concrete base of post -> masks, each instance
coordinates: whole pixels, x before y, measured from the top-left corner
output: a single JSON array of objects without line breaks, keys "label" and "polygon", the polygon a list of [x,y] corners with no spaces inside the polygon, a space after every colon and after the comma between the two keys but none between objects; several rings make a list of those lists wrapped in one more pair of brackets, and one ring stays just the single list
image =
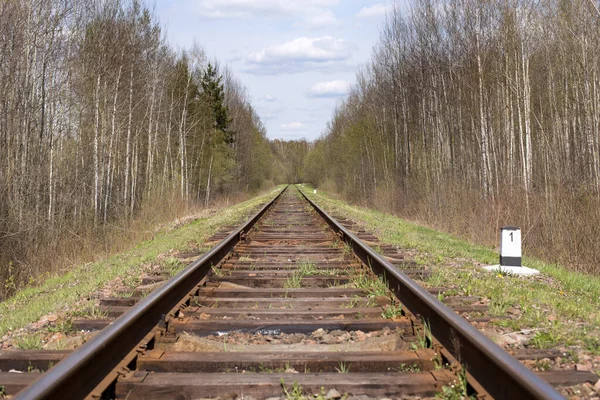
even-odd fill
[{"label": "concrete base of post", "polygon": [[489,266],[485,266],[482,268],[490,272],[499,273],[505,273],[513,275],[524,276],[532,276],[536,275],[540,273],[538,270],[530,268],[524,266],[518,267],[505,266],[497,265],[491,265]]}]

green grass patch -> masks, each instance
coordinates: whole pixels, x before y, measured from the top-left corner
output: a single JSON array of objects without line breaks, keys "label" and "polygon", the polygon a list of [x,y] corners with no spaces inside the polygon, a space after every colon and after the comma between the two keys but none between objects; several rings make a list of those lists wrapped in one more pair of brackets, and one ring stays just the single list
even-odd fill
[{"label": "green grass patch", "polygon": [[425,286],[450,288],[446,295],[481,296],[490,300],[490,314],[503,315],[510,311],[514,318],[494,323],[506,331],[519,331],[529,329],[529,344],[540,348],[576,345],[596,354],[600,351],[600,277],[573,271],[559,265],[546,262],[534,257],[524,257],[523,262],[528,267],[537,269],[542,273],[535,277],[520,277],[507,274],[485,272],[479,266],[498,264],[498,251],[481,245],[476,245],[451,235],[381,212],[347,204],[320,190],[315,196],[311,188],[306,187],[303,192],[332,215],[341,215],[363,225],[366,230],[378,236],[383,243],[395,245],[403,249],[417,250],[415,258],[421,264],[428,265],[432,270],[432,277],[425,282]]},{"label": "green grass patch", "polygon": [[[140,272],[146,264],[155,260],[159,254],[173,250],[185,250],[190,247],[190,242],[201,244],[223,226],[239,224],[252,208],[274,197],[275,191],[270,192],[233,206],[219,210],[212,216],[198,219],[177,229],[159,232],[152,240],[144,241],[127,251],[97,262],[72,267],[65,273],[50,278],[38,286],[26,288],[0,304],[0,337],[7,332],[22,328],[28,324],[36,321],[45,314],[69,307],[80,299],[86,297],[117,277],[121,277],[124,283],[134,286],[138,283]],[[184,266],[174,262],[168,268],[173,272],[180,271]],[[281,190],[282,186],[275,190]]]}]

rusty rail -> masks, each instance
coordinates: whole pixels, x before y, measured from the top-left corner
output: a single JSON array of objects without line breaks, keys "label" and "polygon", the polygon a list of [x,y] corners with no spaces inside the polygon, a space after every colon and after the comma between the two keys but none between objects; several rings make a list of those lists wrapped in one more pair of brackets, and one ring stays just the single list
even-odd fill
[{"label": "rusty rail", "polygon": [[85,398],[138,344],[156,325],[162,316],[175,307],[184,295],[192,290],[207,274],[212,266],[217,265],[234,247],[240,240],[242,234],[249,231],[252,227],[285,191],[286,187],[247,221],[212,249],[190,265],[163,286],[157,289],[93,338],[62,361],[17,395],[16,399],[46,399]]},{"label": "rusty rail", "polygon": [[306,196],[302,190],[298,188],[304,197],[316,211],[341,238],[345,242],[352,247],[354,253],[379,276],[383,278],[388,286],[394,293],[405,307],[415,315],[421,316],[429,325],[433,336],[458,360],[464,365],[466,369],[485,390],[493,397],[499,399],[564,399],[550,385],[540,378],[496,344],[441,302],[365,244]]}]

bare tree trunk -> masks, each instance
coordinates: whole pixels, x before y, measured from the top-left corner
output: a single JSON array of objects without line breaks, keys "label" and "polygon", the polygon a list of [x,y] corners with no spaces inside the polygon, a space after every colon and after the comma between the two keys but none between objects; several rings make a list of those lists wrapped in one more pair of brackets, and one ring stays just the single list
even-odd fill
[{"label": "bare tree trunk", "polygon": [[133,66],[132,64],[130,74],[129,97],[129,102],[128,125],[127,129],[126,150],[125,177],[124,190],[123,200],[124,204],[128,204],[129,193],[128,191],[129,187],[129,183],[131,159],[131,134],[133,114],[133,81],[134,75]]},{"label": "bare tree trunk", "polygon": [[99,193],[99,162],[98,149],[100,114],[99,108],[100,98],[99,92],[101,79],[99,74],[97,78],[95,96],[96,100],[95,111],[95,119],[94,142],[94,225],[96,226],[98,222],[98,207],[99,203],[98,199]]}]

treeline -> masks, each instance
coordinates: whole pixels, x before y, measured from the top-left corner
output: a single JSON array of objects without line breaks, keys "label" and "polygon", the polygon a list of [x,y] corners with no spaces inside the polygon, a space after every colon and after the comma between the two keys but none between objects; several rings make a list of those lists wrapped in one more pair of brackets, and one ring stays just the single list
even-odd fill
[{"label": "treeline", "polygon": [[304,178],[339,192],[348,199],[413,218],[488,244],[497,244],[499,227],[505,224],[520,225],[524,233],[524,245],[529,252],[591,272],[598,272],[597,242],[600,238],[600,16],[597,3],[591,0],[415,0],[407,13],[397,6],[388,14],[370,63],[361,70],[348,98],[337,108],[324,136],[315,143],[305,162]]},{"label": "treeline", "polygon": [[274,162],[273,169],[276,173],[275,180],[278,183],[298,183],[302,182],[303,174],[304,161],[309,151],[311,145],[306,139],[286,141],[278,139],[270,140],[271,147],[274,157]]},{"label": "treeline", "polygon": [[[239,191],[253,191],[270,182],[273,155],[263,127],[242,86],[229,71],[208,60],[199,45],[187,51],[176,51],[168,46],[155,16],[137,0],[5,0],[0,3],[0,284],[0,299],[48,268],[48,257],[75,257],[79,247],[91,241],[101,243],[107,227],[116,225],[123,229],[144,210],[152,218],[175,207],[192,203],[209,204],[212,199]],[[73,249],[65,248],[64,242],[73,242]]]}]

